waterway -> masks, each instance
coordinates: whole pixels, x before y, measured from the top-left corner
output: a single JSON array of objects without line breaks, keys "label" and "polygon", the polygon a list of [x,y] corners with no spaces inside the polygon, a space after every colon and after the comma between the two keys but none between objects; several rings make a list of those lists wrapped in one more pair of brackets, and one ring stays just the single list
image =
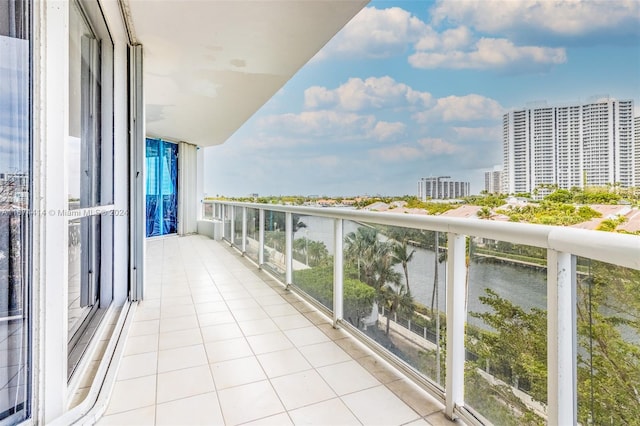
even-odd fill
[{"label": "waterway", "polygon": [[[527,310],[534,308],[546,309],[546,270],[506,263],[500,264],[472,259],[469,270],[467,312],[484,312],[490,309],[480,301],[480,297],[486,294],[485,289],[491,289],[500,296]],[[411,247],[415,252],[412,260],[408,265],[409,280],[411,291],[415,301],[430,308],[433,293],[435,264],[433,251],[417,247]],[[334,254],[333,229],[333,221],[329,219],[309,216],[305,216],[300,219],[308,226],[297,231],[294,238],[306,237],[311,240],[322,241],[327,247],[330,254]],[[440,311],[444,311],[446,304],[445,296],[446,292],[446,262],[438,264],[438,296],[437,305]],[[363,226],[355,222],[344,221],[344,235],[357,231],[358,226]],[[468,320],[470,324],[485,328],[482,320],[469,316]],[[404,275],[401,265],[396,265],[397,270]]]}]

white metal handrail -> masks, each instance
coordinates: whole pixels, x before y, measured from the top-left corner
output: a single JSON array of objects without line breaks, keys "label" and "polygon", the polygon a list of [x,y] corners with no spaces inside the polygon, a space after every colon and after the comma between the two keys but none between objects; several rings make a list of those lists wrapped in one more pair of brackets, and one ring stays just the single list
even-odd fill
[{"label": "white metal handrail", "polygon": [[280,212],[373,223],[432,231],[449,232],[457,234],[527,245],[564,252],[634,269],[640,269],[640,237],[633,235],[587,230],[568,227],[458,218],[375,212],[326,207],[322,208],[250,203],[225,202],[221,204]]},{"label": "white metal handrail", "polygon": [[[547,364],[548,376],[547,397],[548,401],[547,420],[550,425],[577,424],[576,300],[576,255],[640,271],[640,236],[587,230],[565,227],[432,216],[375,212],[336,208],[322,208],[214,201],[214,212],[220,211],[224,218],[226,209],[230,209],[230,239],[234,239],[235,215],[233,209],[242,208],[242,234],[246,235],[246,209],[251,208],[259,211],[259,266],[264,263],[264,211],[285,212],[286,254],[286,285],[292,284],[292,214],[329,218],[333,220],[336,252],[334,258],[334,325],[338,325],[342,319],[343,288],[342,283],[343,261],[342,257],[343,221],[348,220],[447,233],[449,244],[449,255],[447,259],[447,294],[446,315],[447,319],[446,386],[443,394],[438,394],[445,404],[445,412],[450,418],[461,417],[473,423],[476,419],[464,406],[464,368],[465,358],[464,325],[466,318],[465,301],[467,296],[465,286],[466,269],[465,252],[466,237],[478,237],[547,249]],[[224,208],[215,208],[216,203]],[[432,390],[441,388],[433,385]]]}]

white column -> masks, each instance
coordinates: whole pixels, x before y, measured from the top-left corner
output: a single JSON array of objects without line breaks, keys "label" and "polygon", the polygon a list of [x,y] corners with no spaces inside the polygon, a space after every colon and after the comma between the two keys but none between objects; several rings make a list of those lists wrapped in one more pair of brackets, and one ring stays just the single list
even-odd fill
[{"label": "white column", "polygon": [[577,355],[576,316],[576,262],[575,257],[568,253],[557,252],[549,249],[547,253],[547,300],[548,394],[548,425],[573,425],[577,423],[577,368],[576,359]]},{"label": "white column", "polygon": [[35,320],[32,326],[34,331],[34,380],[39,389],[34,404],[34,416],[38,419],[37,423],[48,424],[64,412],[67,404],[67,320],[68,264],[67,254],[68,240],[68,227],[66,218],[57,212],[68,208],[67,193],[65,143],[68,133],[68,113],[67,102],[69,90],[68,84],[69,2],[34,2],[34,77],[34,148],[36,157],[34,163],[34,208],[44,212],[44,216],[34,216],[34,249],[33,278],[34,296],[38,303],[33,308]]},{"label": "white column", "polygon": [[336,329],[339,321],[343,319],[343,219],[334,219],[334,245],[335,249],[334,258],[334,277],[333,300],[333,325]]},{"label": "white column", "polygon": [[454,409],[464,405],[464,366],[465,362],[464,331],[466,316],[465,297],[466,261],[466,236],[448,232],[448,245],[446,301],[447,335],[445,401],[445,413],[448,418],[455,419]]},{"label": "white column", "polygon": [[285,283],[288,287],[292,282],[292,213],[286,211],[285,216],[285,234],[286,240],[285,249],[285,253],[286,281]]}]

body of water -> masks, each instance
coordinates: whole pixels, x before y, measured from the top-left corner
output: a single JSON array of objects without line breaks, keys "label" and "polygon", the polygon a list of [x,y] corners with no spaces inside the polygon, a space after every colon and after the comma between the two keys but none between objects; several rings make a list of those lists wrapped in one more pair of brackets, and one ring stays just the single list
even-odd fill
[{"label": "body of water", "polygon": [[[479,298],[486,294],[485,289],[491,289],[500,296],[527,310],[534,308],[546,309],[546,271],[510,264],[498,264],[487,262],[479,262],[472,260],[469,269],[468,292],[468,312],[484,312],[489,310],[487,306],[482,303]],[[417,247],[411,247],[415,252],[412,261],[408,264],[409,284],[415,301],[430,308],[433,293],[435,264],[433,251]],[[295,238],[301,238],[305,237],[311,240],[323,241],[332,256],[335,252],[333,237],[333,220],[319,217],[304,216],[300,218],[307,226],[296,233]],[[446,261],[438,264],[438,273],[439,277],[437,305],[440,311],[444,311],[446,304],[445,296],[446,292]],[[344,221],[344,235],[357,231],[359,224],[351,221]],[[481,326],[483,321],[470,317],[468,323]],[[401,265],[396,265],[397,270],[404,275]]]}]

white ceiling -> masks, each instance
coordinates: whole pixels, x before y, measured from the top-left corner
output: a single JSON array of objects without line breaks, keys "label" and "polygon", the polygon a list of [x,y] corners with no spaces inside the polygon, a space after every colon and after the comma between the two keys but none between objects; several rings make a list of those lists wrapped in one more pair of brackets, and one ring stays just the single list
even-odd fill
[{"label": "white ceiling", "polygon": [[269,99],[357,13],[364,7],[369,0],[130,0],[128,4],[136,40],[144,46],[144,82],[147,135],[188,142],[201,146],[209,146],[223,143],[253,114]]}]

